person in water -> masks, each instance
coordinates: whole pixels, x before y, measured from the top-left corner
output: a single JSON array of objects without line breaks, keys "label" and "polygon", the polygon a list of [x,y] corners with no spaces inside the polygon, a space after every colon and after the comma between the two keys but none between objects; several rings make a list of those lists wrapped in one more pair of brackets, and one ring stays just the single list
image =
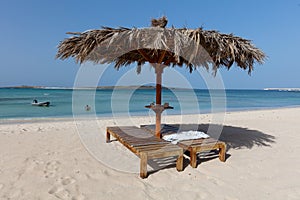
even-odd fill
[{"label": "person in water", "polygon": [[91,107],[88,105],[86,105],[85,108],[86,111],[90,111]]}]

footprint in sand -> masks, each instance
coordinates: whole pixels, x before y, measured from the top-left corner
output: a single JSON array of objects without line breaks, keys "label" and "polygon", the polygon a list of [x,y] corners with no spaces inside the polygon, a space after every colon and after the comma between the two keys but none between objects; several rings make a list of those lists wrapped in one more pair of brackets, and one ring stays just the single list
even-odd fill
[{"label": "footprint in sand", "polygon": [[56,186],[52,187],[48,192],[49,194],[53,194],[57,192],[58,191],[58,187]]},{"label": "footprint in sand", "polygon": [[79,185],[71,185],[76,182],[76,179],[73,178],[68,176],[64,176],[66,177],[61,177],[59,181],[56,184],[56,186],[54,186],[47,192],[50,194],[55,196],[56,198],[61,199],[82,200],[86,199],[84,195],[80,193],[78,186]]},{"label": "footprint in sand", "polygon": [[61,154],[59,152],[55,151],[48,151],[44,153],[48,156],[51,156]]},{"label": "footprint in sand", "polygon": [[54,177],[55,177],[59,169],[60,162],[58,161],[49,161],[51,162],[47,162],[44,170],[45,178]]},{"label": "footprint in sand", "polygon": [[63,186],[55,186],[49,190],[48,193],[52,195],[53,195],[59,199],[66,200],[64,199],[69,199],[70,197],[70,192],[62,187]]},{"label": "footprint in sand", "polygon": [[67,177],[62,177],[61,180],[61,184],[64,185],[68,185],[73,183],[77,181],[74,179],[74,178],[66,176]]},{"label": "footprint in sand", "polygon": [[44,161],[38,160],[35,158],[28,158],[30,157],[26,158],[24,162],[26,166],[26,169],[29,170],[33,170],[40,166],[44,164]]},{"label": "footprint in sand", "polygon": [[72,197],[71,200],[85,200],[86,199],[84,195],[80,194],[80,195]]}]

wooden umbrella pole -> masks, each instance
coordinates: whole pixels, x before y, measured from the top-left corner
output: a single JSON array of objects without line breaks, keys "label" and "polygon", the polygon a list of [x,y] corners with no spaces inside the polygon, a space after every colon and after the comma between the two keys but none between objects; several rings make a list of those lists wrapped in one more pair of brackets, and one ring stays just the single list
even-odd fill
[{"label": "wooden umbrella pole", "polygon": [[162,97],[161,99],[162,82],[162,70],[157,70],[156,75],[156,104],[161,105],[161,101]]},{"label": "wooden umbrella pole", "polygon": [[162,67],[161,69],[158,63],[156,66],[155,72],[156,70],[156,106],[157,108],[155,112],[156,114],[156,121],[155,136],[160,138],[161,136],[161,115],[162,111],[161,109],[161,105],[162,81]]},{"label": "wooden umbrella pole", "polygon": [[166,52],[167,51],[163,50],[158,58],[157,63],[155,64],[156,82],[156,112],[155,110],[156,116],[156,121],[155,136],[161,138],[161,114],[163,111],[164,110],[161,105],[161,101],[162,97],[161,98],[162,92],[162,78],[163,68],[162,64],[161,64],[165,56]]}]

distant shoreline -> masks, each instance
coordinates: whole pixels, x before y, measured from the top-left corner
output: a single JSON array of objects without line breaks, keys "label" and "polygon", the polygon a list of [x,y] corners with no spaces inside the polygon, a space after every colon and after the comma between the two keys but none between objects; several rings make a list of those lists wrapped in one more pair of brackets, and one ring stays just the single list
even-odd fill
[{"label": "distant shoreline", "polygon": [[[0,87],[0,89],[55,89],[60,90],[58,89],[71,90],[84,90],[103,89],[149,89],[153,90],[157,87],[151,85],[149,86],[139,86],[135,85],[129,86],[107,86],[87,87],[83,87],[77,88],[71,87],[67,87],[47,86],[34,86],[23,85],[19,86],[10,86]],[[261,89],[224,89],[227,90],[255,90],[274,91],[296,91],[296,92],[300,91],[300,88],[263,88]],[[164,86],[161,88],[166,89],[171,89],[190,90],[192,89],[201,90],[201,88],[183,88],[165,87]],[[203,90],[210,90],[207,88],[203,88]]]},{"label": "distant shoreline", "polygon": [[[70,87],[61,87],[43,86],[31,86],[24,85],[20,86],[12,86],[0,87],[0,89],[71,89],[69,90],[78,89],[133,89],[137,88],[144,89],[155,89],[155,86],[106,86],[88,87],[82,87],[78,88]],[[165,88],[164,86],[163,88]]]},{"label": "distant shoreline", "polygon": [[269,91],[300,91],[300,88],[264,88],[264,90]]},{"label": "distant shoreline", "polygon": [[[44,89],[63,90],[96,90],[100,89],[99,90],[103,89],[104,90],[108,89],[112,90],[117,89],[126,89],[130,90],[135,89],[154,90],[157,88],[154,86],[141,86],[133,85],[131,86],[106,86],[88,87],[77,87],[79,88],[71,87],[61,87],[43,86],[14,86],[0,87],[0,89]],[[209,90],[206,88],[202,88],[204,89],[198,88],[182,88],[168,87],[162,86],[162,89],[179,90]],[[261,90],[260,88],[259,90]]]}]

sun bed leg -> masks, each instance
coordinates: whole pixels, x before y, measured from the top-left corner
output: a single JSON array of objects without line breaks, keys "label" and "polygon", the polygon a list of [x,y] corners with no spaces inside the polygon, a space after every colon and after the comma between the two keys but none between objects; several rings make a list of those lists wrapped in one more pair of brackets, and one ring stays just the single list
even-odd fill
[{"label": "sun bed leg", "polygon": [[220,146],[219,151],[219,157],[220,161],[225,162],[226,158],[226,154],[225,156],[226,152],[226,145],[222,143]]},{"label": "sun bed leg", "polygon": [[181,151],[180,155],[179,155],[177,160],[176,163],[176,167],[177,171],[182,171],[183,169],[183,151]]},{"label": "sun bed leg", "polygon": [[146,178],[147,176],[147,159],[148,161],[147,154],[145,153],[140,153],[140,177],[142,178]]},{"label": "sun bed leg", "polygon": [[107,130],[106,135],[106,143],[109,143],[110,141],[110,134]]},{"label": "sun bed leg", "polygon": [[191,167],[196,168],[197,166],[197,159],[196,152],[194,148],[192,148],[190,152],[190,163]]}]

